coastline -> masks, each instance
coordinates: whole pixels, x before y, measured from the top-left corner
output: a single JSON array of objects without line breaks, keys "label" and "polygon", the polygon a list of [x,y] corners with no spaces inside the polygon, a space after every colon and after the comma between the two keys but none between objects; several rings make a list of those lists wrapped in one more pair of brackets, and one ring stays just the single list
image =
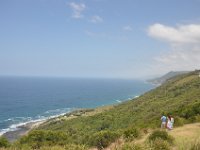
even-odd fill
[{"label": "coastline", "polygon": [[10,142],[14,142],[21,137],[27,134],[32,130],[39,127],[40,125],[48,123],[54,121],[58,121],[64,119],[70,119],[75,118],[81,116],[90,116],[95,114],[100,113],[107,110],[112,108],[117,105],[122,103],[128,101],[138,98],[140,96],[135,96],[133,97],[123,101],[116,100],[116,103],[112,104],[111,104],[100,106],[93,108],[82,108],[76,109],[70,112],[68,112],[58,115],[41,120],[29,122],[24,124],[17,127],[17,130],[13,131],[10,131],[6,132],[0,136],[6,137]]},{"label": "coastline", "polygon": [[[137,97],[138,95],[142,94],[151,88],[151,84],[147,85],[144,81],[138,80],[109,80],[104,83],[102,79],[88,80],[84,81],[77,79],[75,80],[76,85],[73,86],[73,90],[71,86],[75,82],[71,82],[71,80],[66,79],[66,89],[71,89],[72,91],[72,94],[63,92],[63,89],[58,89],[53,86],[54,82],[60,86],[65,82],[61,80],[57,81],[51,80],[44,80],[45,84],[47,82],[44,87],[38,89],[33,86],[27,94],[30,94],[33,101],[29,102],[23,97],[21,97],[20,93],[23,93],[23,88],[18,90],[21,92],[14,92],[13,95],[11,90],[9,94],[5,95],[9,100],[4,102],[0,107],[1,112],[0,129],[0,136],[4,136],[8,137],[12,141],[19,136],[13,135],[15,138],[10,135],[14,134],[23,135],[30,129],[29,124],[34,124],[39,121],[42,120],[48,121],[55,120],[54,118],[58,118],[57,120],[61,120],[58,117],[67,114],[75,110],[83,108],[94,108],[111,105],[119,104]],[[91,90],[91,87],[101,87],[99,88],[94,88],[94,93],[88,94],[80,93],[81,88],[79,88],[79,84],[81,85],[86,82],[91,84],[86,84],[86,91]],[[34,94],[37,93],[41,94],[39,90],[45,90],[46,94],[34,97]],[[51,88],[55,92],[50,92],[45,88],[49,83]],[[51,96],[51,93],[55,93],[59,93],[62,98],[59,99],[59,96]],[[24,103],[19,103],[15,106],[15,102],[18,102],[17,99],[22,99]],[[40,100],[47,105],[36,105]],[[105,89],[110,89],[111,91],[104,95]],[[27,79],[25,83],[30,81],[31,84],[34,79]],[[122,86],[113,86],[112,83],[119,85],[118,83],[122,84]],[[7,112],[7,105],[10,110],[13,110],[13,112]],[[8,87],[13,86],[7,80],[8,84],[7,83]],[[13,79],[13,81],[18,82],[19,79]],[[61,117],[65,119],[70,119],[70,117]],[[21,109],[14,108],[19,105]],[[10,106],[9,103],[13,101],[14,103]],[[26,115],[24,115],[24,111],[28,111]],[[96,100],[96,95],[100,94],[99,95]],[[35,85],[40,85],[39,82]],[[77,92],[79,94],[73,94]],[[67,99],[63,98],[67,96]]]},{"label": "coastline", "polygon": [[19,126],[17,130],[13,131],[9,131],[3,134],[2,136],[7,138],[10,142],[14,142],[15,141],[21,137],[25,135],[33,129],[38,127],[40,125],[46,121],[47,120],[41,120],[43,121],[39,120],[41,121],[30,122],[26,124]]},{"label": "coastline", "polygon": [[[84,108],[75,110],[74,111],[63,114],[60,115],[52,118],[50,118],[43,120],[36,121],[27,123],[23,125],[17,127],[17,130],[13,131],[9,131],[0,136],[2,136],[7,138],[9,142],[14,142],[21,137],[27,134],[32,130],[39,127],[40,125],[54,121],[58,121],[64,119],[71,119],[82,116],[90,116],[95,114],[100,113],[106,110],[113,108],[115,104],[111,105],[101,106],[94,108],[90,108],[92,109],[86,108],[88,109]],[[118,102],[117,104],[119,104]]]}]

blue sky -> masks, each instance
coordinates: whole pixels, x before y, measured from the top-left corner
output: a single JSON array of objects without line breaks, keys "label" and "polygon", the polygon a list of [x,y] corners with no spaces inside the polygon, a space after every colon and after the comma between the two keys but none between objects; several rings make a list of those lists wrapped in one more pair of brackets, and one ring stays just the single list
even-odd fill
[{"label": "blue sky", "polygon": [[200,59],[200,0],[168,0],[166,1],[158,0],[63,0],[0,0],[0,75],[35,76],[87,77],[100,78],[134,78],[149,77],[154,75],[163,74],[172,70],[188,70],[199,69]]}]

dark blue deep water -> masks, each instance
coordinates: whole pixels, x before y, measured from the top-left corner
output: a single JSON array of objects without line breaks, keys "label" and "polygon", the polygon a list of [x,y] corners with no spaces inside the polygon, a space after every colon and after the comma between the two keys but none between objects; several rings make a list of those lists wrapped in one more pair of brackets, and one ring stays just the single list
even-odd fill
[{"label": "dark blue deep water", "polygon": [[153,88],[153,85],[143,82],[145,81],[133,80],[105,79],[86,79],[64,78],[46,78],[14,77],[0,77],[0,134],[4,133],[11,130],[16,130],[18,126],[28,122],[44,119],[72,111],[73,109],[82,108],[91,108],[99,106],[117,103],[121,101],[127,100],[134,97],[139,95]]}]

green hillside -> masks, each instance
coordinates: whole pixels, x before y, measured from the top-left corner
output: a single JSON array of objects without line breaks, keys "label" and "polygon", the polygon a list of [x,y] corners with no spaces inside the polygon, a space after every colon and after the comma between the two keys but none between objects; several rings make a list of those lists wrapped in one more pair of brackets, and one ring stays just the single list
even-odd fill
[{"label": "green hillside", "polygon": [[195,109],[200,107],[200,79],[198,76],[198,70],[185,75],[178,76],[170,80],[161,86],[151,91],[146,93],[138,98],[118,105],[111,109],[105,112],[91,116],[87,117],[79,117],[74,119],[68,120],[62,120],[62,122],[51,124],[51,123],[43,126],[39,129],[52,130],[65,130],[70,131],[71,127],[78,135],[82,132],[92,133],[97,131],[106,129],[113,130],[123,129],[133,125],[139,127],[150,127],[154,128],[159,127],[160,117],[163,113],[172,115],[178,119],[182,119],[187,122],[198,121],[199,117],[200,110]]},{"label": "green hillside", "polygon": [[[169,114],[175,117],[175,127],[188,123],[200,122],[200,82],[199,71],[195,71],[187,74],[177,76],[169,80],[159,87],[148,92],[142,95],[138,98],[117,105],[98,113],[90,115],[82,115],[70,119],[67,117],[61,117],[56,119],[50,120],[42,125],[36,130],[31,132],[26,136],[21,139],[17,142],[18,145],[22,145],[27,144],[33,146],[36,142],[36,148],[45,145],[57,145],[74,144],[79,146],[83,145],[87,147],[97,146],[98,148],[98,143],[94,143],[100,138],[105,138],[109,143],[109,139],[112,142],[118,138],[122,137],[122,135],[126,137],[135,136],[130,138],[135,138],[139,136],[140,131],[151,129],[149,130],[155,129],[160,127],[160,118],[162,114]],[[106,145],[110,144],[104,142]]]}]

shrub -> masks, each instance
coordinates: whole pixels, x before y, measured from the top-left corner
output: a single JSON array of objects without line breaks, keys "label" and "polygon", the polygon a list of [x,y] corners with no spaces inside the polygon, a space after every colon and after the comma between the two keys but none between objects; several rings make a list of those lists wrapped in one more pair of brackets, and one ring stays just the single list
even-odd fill
[{"label": "shrub", "polygon": [[185,125],[184,124],[184,119],[179,117],[175,117],[175,121],[174,126],[177,127]]},{"label": "shrub", "polygon": [[196,117],[196,121],[199,122],[200,122],[200,115],[197,115]]},{"label": "shrub", "polygon": [[105,131],[101,131],[96,133],[92,136],[91,137],[89,141],[89,143],[91,146],[95,146],[99,149],[102,149],[107,147],[108,146],[118,138],[119,138],[119,134],[117,132]]},{"label": "shrub", "polygon": [[163,140],[159,138],[156,138],[152,143],[151,147],[152,147],[153,150],[170,150],[170,147],[168,142]]},{"label": "shrub", "polygon": [[0,148],[4,148],[2,147],[6,148],[10,146],[10,144],[8,140],[4,137],[0,137]]},{"label": "shrub", "polygon": [[194,116],[199,115],[200,115],[200,103],[196,103],[192,106],[189,106],[182,111],[181,116],[182,117],[187,118],[185,119],[189,119]]},{"label": "shrub", "polygon": [[37,149],[41,147],[42,146],[50,146],[59,145],[63,145],[67,144],[69,137],[68,139],[68,135],[63,132],[55,131],[35,130],[31,132],[26,136],[22,137],[19,141],[19,144],[23,145],[25,144],[30,146],[34,149]]},{"label": "shrub", "polygon": [[170,143],[173,143],[173,139],[174,140],[172,136],[168,135],[169,134],[165,131],[155,130],[157,131],[155,131],[151,134],[150,134],[149,138],[148,138],[150,142],[153,141],[155,141],[157,139],[161,139]]},{"label": "shrub", "polygon": [[196,122],[196,116],[191,116],[188,120],[192,123]]},{"label": "shrub", "polygon": [[136,128],[132,128],[134,127],[130,128],[129,128],[124,131],[124,137],[128,140],[132,140],[138,137],[139,137],[140,133],[138,129]]}]

